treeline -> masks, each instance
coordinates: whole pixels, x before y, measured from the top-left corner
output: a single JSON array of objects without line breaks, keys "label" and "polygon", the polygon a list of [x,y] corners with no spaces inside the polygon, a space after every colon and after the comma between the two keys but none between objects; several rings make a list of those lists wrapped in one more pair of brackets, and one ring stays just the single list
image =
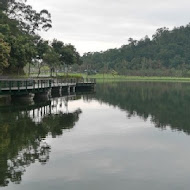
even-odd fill
[{"label": "treeline", "polygon": [[73,45],[69,44],[65,44],[62,42],[57,40],[53,40],[53,42],[46,41],[37,34],[37,32],[42,30],[47,31],[52,27],[51,14],[46,10],[42,10],[39,12],[35,11],[31,6],[26,4],[26,1],[20,0],[1,0],[0,3],[0,73],[3,74],[23,74],[24,72],[23,68],[27,65],[29,65],[29,74],[30,72],[30,66],[34,65],[39,70],[38,74],[40,74],[40,70],[43,65],[48,65],[52,73],[56,68],[65,67],[75,63],[80,64],[81,60],[80,56]]},{"label": "treeline", "polygon": [[142,39],[138,41],[130,38],[128,42],[128,45],[124,45],[120,48],[116,49],[110,49],[106,51],[102,52],[93,52],[85,53],[83,57],[84,64],[83,67],[89,70],[97,70],[103,73],[116,72],[120,74],[127,75],[163,75],[168,76],[172,75],[179,76],[190,76],[190,24],[186,25],[188,26],[175,27],[172,31],[167,28],[162,28],[158,29],[151,39],[147,36]]}]

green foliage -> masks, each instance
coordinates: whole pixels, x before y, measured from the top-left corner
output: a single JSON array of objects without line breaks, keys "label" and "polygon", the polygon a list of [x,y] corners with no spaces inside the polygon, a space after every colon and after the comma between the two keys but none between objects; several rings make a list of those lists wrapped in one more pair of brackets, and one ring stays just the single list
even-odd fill
[{"label": "green foliage", "polygon": [[55,40],[51,43],[46,41],[36,34],[37,31],[42,30],[46,31],[52,27],[51,22],[51,17],[50,13],[46,10],[42,10],[38,12],[31,7],[32,6],[26,4],[26,0],[1,0],[0,5],[0,34],[2,37],[0,35],[0,72],[3,72],[5,74],[24,74],[24,67],[28,64],[29,75],[31,65],[32,65],[38,68],[38,75],[40,75],[40,69],[44,66],[48,65],[52,72],[56,68],[60,66],[78,64],[82,63],[81,57],[73,45],[69,44],[64,44],[63,42]]},{"label": "green foliage", "polygon": [[3,69],[7,67],[8,67],[9,63],[8,64],[8,59],[10,55],[10,47],[3,39],[3,35],[0,34],[0,71],[1,73]]},{"label": "green foliage", "polygon": [[42,10],[39,12],[38,12],[35,10],[33,10],[32,6],[28,5],[25,2],[27,1],[17,0],[7,0],[4,7],[5,7],[6,13],[9,17],[10,18],[18,21],[18,25],[19,29],[23,31],[31,34],[35,34],[35,31],[40,30],[42,29],[46,31],[52,27],[51,22],[51,14],[46,10]]},{"label": "green foliage", "polygon": [[14,36],[10,36],[7,40],[11,47],[11,49],[9,61],[9,66],[7,70],[6,71],[18,72],[18,73],[22,72],[23,67],[29,62],[31,62],[35,54],[35,48],[33,44],[32,38],[31,38],[28,36],[22,35],[20,35],[16,37]]},{"label": "green foliage", "polygon": [[62,65],[66,64],[67,66],[70,65],[77,63],[79,64],[81,63],[79,54],[76,50],[74,46],[70,44],[64,44],[63,42],[59,41],[58,42],[55,38],[52,43],[52,46],[54,50],[59,56],[59,60]]},{"label": "green foliage", "polygon": [[157,30],[155,34],[152,37],[152,41],[148,36],[138,41],[131,38],[130,37],[128,45],[124,45],[120,48],[116,49],[111,49],[104,52],[96,52],[88,53],[84,54],[83,59],[84,64],[86,68],[94,69],[104,73],[105,69],[108,74],[111,70],[115,70],[120,74],[128,75],[132,74],[133,75],[139,74],[144,75],[159,75],[160,71],[164,72],[167,71],[167,75],[173,74],[173,69],[176,70],[186,71],[181,74],[187,73],[190,67],[190,57],[189,53],[190,47],[190,23],[186,27],[182,26],[178,28],[175,28],[171,31],[164,27]]},{"label": "green foliage", "polygon": [[43,29],[46,30],[51,27],[50,24],[51,20],[50,19],[50,15],[47,10],[43,10],[39,13],[33,10],[31,6],[26,5],[24,1],[6,0],[1,2],[2,6],[0,10],[0,33],[3,37],[3,42],[1,38],[1,66],[0,70],[1,70],[5,73],[19,73],[17,74],[23,73],[23,69],[26,64],[31,64],[34,59],[43,59],[43,54],[47,51],[48,47],[48,42],[42,40],[39,36],[35,35],[35,31]]},{"label": "green foliage", "polygon": [[56,70],[54,69],[60,65],[59,58],[59,54],[56,52],[55,52],[54,48],[50,47],[49,47],[48,51],[46,53],[43,58],[43,60],[50,68],[51,75],[52,77],[52,72],[54,71]]},{"label": "green foliage", "polygon": [[41,60],[42,60],[45,54],[47,53],[49,48],[48,41],[46,41],[42,39],[39,37],[37,37],[36,40],[36,59]]}]

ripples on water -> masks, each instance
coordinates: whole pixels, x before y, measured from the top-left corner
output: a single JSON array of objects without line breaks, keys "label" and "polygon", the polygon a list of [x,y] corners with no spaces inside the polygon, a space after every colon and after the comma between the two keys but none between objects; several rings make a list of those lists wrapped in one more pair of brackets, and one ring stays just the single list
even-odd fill
[{"label": "ripples on water", "polygon": [[115,83],[107,83],[97,84],[96,93],[80,95],[73,95],[54,98],[48,100],[36,102],[18,102],[8,105],[1,105],[0,110],[0,188],[5,189],[68,189],[84,190],[111,189],[149,190],[189,189],[190,165],[189,167],[190,153],[190,140],[189,136],[190,132],[190,85],[183,83],[159,83],[117,82]]}]

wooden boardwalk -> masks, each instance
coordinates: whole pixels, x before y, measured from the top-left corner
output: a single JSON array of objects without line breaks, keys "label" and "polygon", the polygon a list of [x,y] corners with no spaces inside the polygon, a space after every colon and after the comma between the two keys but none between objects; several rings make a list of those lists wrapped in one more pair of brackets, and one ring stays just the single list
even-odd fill
[{"label": "wooden boardwalk", "polygon": [[67,90],[68,92],[72,91],[75,92],[77,87],[78,88],[94,88],[96,81],[92,79],[85,79],[81,80],[71,79],[0,79],[0,95],[13,95],[11,96],[18,95],[36,94],[39,93],[46,93],[51,90],[52,91],[58,91]]}]

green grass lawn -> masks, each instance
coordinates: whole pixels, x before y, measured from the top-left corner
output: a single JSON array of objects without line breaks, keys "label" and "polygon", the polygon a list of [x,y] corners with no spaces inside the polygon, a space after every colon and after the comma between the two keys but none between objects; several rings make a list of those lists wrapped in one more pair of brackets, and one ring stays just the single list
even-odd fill
[{"label": "green grass lawn", "polygon": [[[57,77],[70,78],[92,78],[97,80],[97,82],[105,81],[109,82],[110,81],[150,81],[157,82],[155,81],[166,82],[190,82],[190,78],[180,77],[165,77],[151,76],[153,77],[145,76],[126,76],[120,75],[104,74],[89,75],[82,73],[68,73],[68,75],[67,75],[64,73],[58,73]],[[13,78],[28,78],[28,76],[26,75],[22,76],[16,76]],[[40,78],[44,78],[43,74],[42,76],[41,74]],[[49,75],[48,73],[46,77],[49,77]],[[30,77],[37,77],[34,75]]]},{"label": "green grass lawn", "polygon": [[95,75],[83,75],[83,77],[94,78],[98,80],[96,81],[159,81],[168,82],[166,81],[171,82],[190,82],[190,78],[176,77],[159,77],[157,76],[153,77],[155,76],[150,77],[146,76],[128,76],[116,75],[114,76],[110,74],[102,75],[104,74],[97,74]]}]

